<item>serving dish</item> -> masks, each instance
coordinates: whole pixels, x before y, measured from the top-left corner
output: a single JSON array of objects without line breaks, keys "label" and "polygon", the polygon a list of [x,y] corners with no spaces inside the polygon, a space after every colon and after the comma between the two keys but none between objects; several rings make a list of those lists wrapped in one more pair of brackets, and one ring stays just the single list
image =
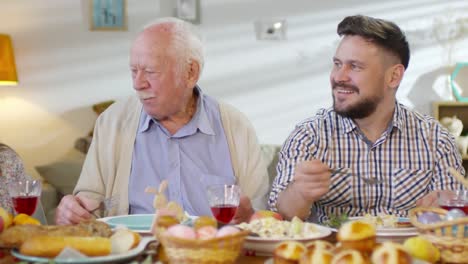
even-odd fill
[{"label": "serving dish", "polygon": [[274,238],[265,238],[254,236],[250,236],[252,235],[247,236],[244,242],[244,250],[247,255],[264,256],[271,256],[276,245],[284,241],[298,241],[303,243],[307,243],[316,240],[325,238],[329,236],[332,232],[330,228],[316,224],[313,224],[317,230],[317,233],[311,234],[310,236],[303,238],[295,238],[297,239],[287,238],[282,239]]},{"label": "serving dish", "polygon": [[137,247],[132,249],[127,252],[120,254],[113,254],[106,256],[93,257],[63,258],[48,258],[29,256],[21,254],[17,249],[12,250],[11,252],[13,256],[23,261],[34,263],[46,263],[69,264],[78,264],[101,263],[116,263],[127,262],[131,259],[137,256],[143,252],[148,244],[157,240],[153,237],[143,237]]}]

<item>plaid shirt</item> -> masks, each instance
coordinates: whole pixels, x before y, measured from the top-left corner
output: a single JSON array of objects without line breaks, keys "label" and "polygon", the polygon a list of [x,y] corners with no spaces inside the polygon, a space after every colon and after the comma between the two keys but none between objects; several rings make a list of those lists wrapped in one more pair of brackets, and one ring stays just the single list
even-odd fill
[{"label": "plaid shirt", "polygon": [[327,164],[332,170],[330,191],[316,201],[311,209],[310,221],[324,222],[328,219],[328,215],[345,213],[349,216],[361,216],[367,213],[374,215],[381,213],[403,216],[407,216],[408,210],[414,207],[417,200],[434,190],[463,188],[447,172],[448,167],[455,167],[460,173],[465,174],[460,154],[456,147],[454,137],[433,118],[416,113],[397,102],[392,122],[387,129],[375,143],[369,141],[350,118],[345,118],[337,114],[331,109],[321,109],[316,116],[308,119],[299,124],[284,144],[280,152],[276,178],[273,184],[269,199],[269,204],[272,210],[277,210],[276,205],[279,193],[287,188],[294,178],[296,165],[304,160],[318,159]]}]

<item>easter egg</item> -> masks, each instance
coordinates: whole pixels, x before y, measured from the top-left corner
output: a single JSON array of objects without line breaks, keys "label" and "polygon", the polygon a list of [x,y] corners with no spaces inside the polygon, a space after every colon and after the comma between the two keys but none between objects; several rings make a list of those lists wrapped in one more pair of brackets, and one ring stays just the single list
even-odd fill
[{"label": "easter egg", "polygon": [[194,239],[196,238],[196,234],[193,228],[183,225],[179,224],[171,226],[167,230],[167,234],[171,236],[188,239]]},{"label": "easter egg", "polygon": [[198,228],[196,232],[198,238],[203,240],[206,239],[210,239],[216,237],[217,231],[217,230],[215,227],[211,226],[205,226]]},{"label": "easter egg", "polygon": [[451,209],[451,210],[447,212],[446,217],[445,215],[444,219],[449,221],[451,220],[455,220],[456,219],[465,217],[465,214],[462,210],[458,209]]},{"label": "easter egg", "polygon": [[431,212],[425,212],[420,215],[419,214],[417,221],[423,224],[430,224],[438,222],[442,220],[438,213]]},{"label": "easter egg", "polygon": [[241,231],[237,228],[232,226],[227,225],[218,230],[216,237],[218,237],[230,235],[240,232]]}]

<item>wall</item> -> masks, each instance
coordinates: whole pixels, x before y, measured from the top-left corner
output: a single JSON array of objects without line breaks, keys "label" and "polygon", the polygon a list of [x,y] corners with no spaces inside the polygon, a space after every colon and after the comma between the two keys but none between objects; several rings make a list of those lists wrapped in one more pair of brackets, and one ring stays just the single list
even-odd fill
[{"label": "wall", "polygon": [[[271,0],[202,0],[202,23],[200,27],[206,39],[207,63],[200,84],[205,92],[234,105],[247,114],[256,128],[261,142],[281,144],[297,122],[311,115],[319,108],[331,106],[331,96],[328,79],[331,60],[338,38],[335,33],[337,24],[344,16],[359,13],[394,20],[407,32],[412,48],[411,63],[398,93],[399,100],[425,113],[430,113],[430,104],[432,100],[452,99],[444,78],[455,61],[467,61],[467,43],[468,23],[458,31],[466,34],[441,36],[448,29],[454,29],[453,21],[458,17],[468,22],[468,0],[416,0],[390,1],[350,0],[315,1],[305,0],[275,1]],[[17,87],[0,87],[0,140],[14,147],[25,160],[29,174],[38,175],[33,166],[49,163],[60,158],[73,147],[74,140],[88,133],[92,128],[95,117],[89,106],[100,101],[119,98],[132,94],[128,63],[128,52],[131,41],[141,27],[154,18],[171,14],[171,0],[128,0],[128,30],[123,32],[88,31],[88,1],[35,0],[0,0],[0,32],[12,35],[20,83]],[[288,32],[287,41],[259,41],[255,39],[253,23],[257,18],[287,18]]]}]

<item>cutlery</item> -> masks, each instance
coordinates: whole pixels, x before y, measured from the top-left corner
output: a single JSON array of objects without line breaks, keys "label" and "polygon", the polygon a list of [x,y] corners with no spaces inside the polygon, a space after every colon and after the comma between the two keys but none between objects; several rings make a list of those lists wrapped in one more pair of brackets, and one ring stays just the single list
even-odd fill
[{"label": "cutlery", "polygon": [[109,197],[101,201],[97,207],[90,211],[89,212],[95,216],[97,218],[99,218],[99,215],[96,213],[100,210],[103,210],[103,213],[105,213],[109,211],[114,208],[117,204],[119,199],[118,200],[118,195],[114,195],[114,196]]},{"label": "cutlery", "polygon": [[[374,185],[383,183],[383,180],[375,178],[366,178],[357,176],[364,182],[364,183]],[[344,168],[341,168],[337,169],[328,169],[329,172],[332,173],[332,174],[341,172],[343,169]]]}]

